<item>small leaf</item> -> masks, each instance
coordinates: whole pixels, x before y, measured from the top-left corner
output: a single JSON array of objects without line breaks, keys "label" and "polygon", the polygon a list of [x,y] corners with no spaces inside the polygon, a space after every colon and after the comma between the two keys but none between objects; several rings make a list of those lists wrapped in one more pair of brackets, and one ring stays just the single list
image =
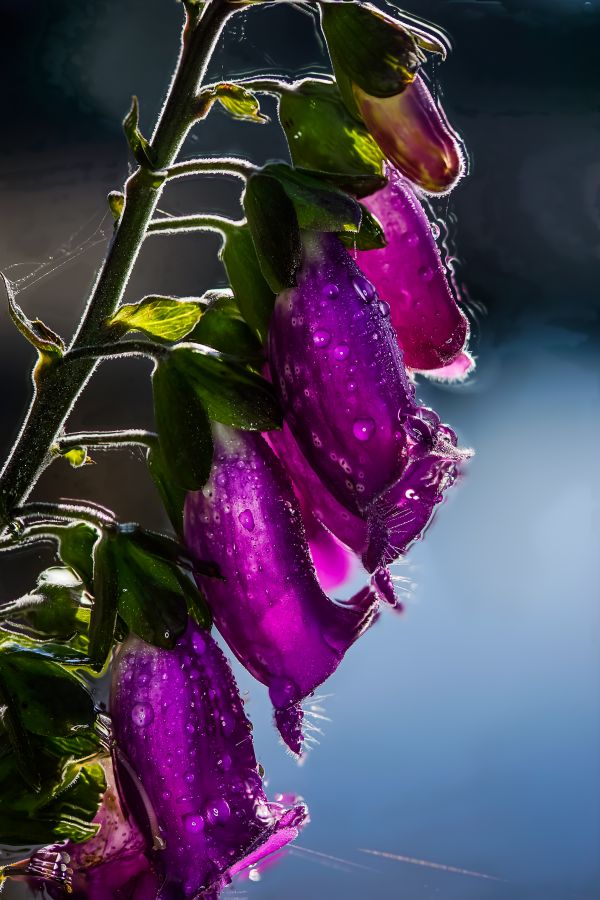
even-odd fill
[{"label": "small leaf", "polygon": [[244,197],[244,206],[250,231],[261,271],[273,292],[277,293],[294,285],[302,257],[302,246],[298,221],[294,206],[278,180],[270,175],[261,172],[249,178]]},{"label": "small leaf", "polygon": [[118,222],[122,215],[125,203],[125,198],[123,192],[111,191],[107,197],[109,208],[115,221]]},{"label": "small leaf", "polygon": [[387,244],[383,228],[376,218],[366,207],[361,204],[362,212],[361,226],[357,234],[340,234],[339,237],[343,244],[351,248],[361,250],[380,249],[386,246]]},{"label": "small leaf", "polygon": [[123,128],[132,153],[139,165],[143,168],[151,170],[155,169],[151,156],[151,148],[149,143],[142,134],[139,128],[139,105],[137,96],[133,96],[130,110],[123,121]]},{"label": "small leaf", "polygon": [[278,180],[294,207],[299,225],[301,229],[325,232],[357,232],[360,226],[361,216],[361,208],[356,200],[316,176],[312,172],[305,170],[300,171],[282,163],[268,164],[263,170],[264,174],[272,176]]},{"label": "small leaf", "polygon": [[140,331],[150,336],[159,338],[169,341],[177,341],[183,338],[197,325],[203,314],[203,308],[201,304],[190,300],[182,300],[170,297],[147,296],[135,304],[122,305],[107,323],[111,326],[122,326],[123,332],[130,331]]},{"label": "small leaf", "polygon": [[5,645],[0,652],[0,681],[2,685],[2,693],[6,700],[11,713],[17,717],[27,731],[43,736],[54,736],[67,735],[76,727],[91,727],[95,720],[94,704],[90,695],[80,680],[61,666],[43,654],[14,645]]},{"label": "small leaf", "polygon": [[43,571],[38,578],[36,587],[33,592],[0,607],[0,620],[4,629],[16,634],[24,635],[35,641],[57,641],[68,642],[76,635],[81,626],[77,614],[84,597],[84,588],[82,582],[71,569],[54,567]]},{"label": "small leaf", "polygon": [[[267,335],[275,301],[275,294],[267,282],[261,270],[253,240],[248,226],[244,225],[233,230],[227,236],[221,255],[228,277],[243,318],[262,344],[266,342]],[[215,349],[226,350],[226,348],[215,345]],[[208,339],[202,343],[213,346]]]},{"label": "small leaf", "polygon": [[79,468],[91,462],[86,448],[81,446],[71,448],[62,454],[63,458],[74,468]]},{"label": "small leaf", "polygon": [[[252,361],[259,362],[262,358],[261,345],[242,316],[236,298],[230,294],[217,296],[206,309],[200,321],[189,335],[189,341],[208,346],[219,351]],[[272,298],[272,293],[267,286],[268,293]]]},{"label": "small leaf", "polygon": [[262,431],[280,427],[282,418],[271,384],[247,366],[235,359],[200,345],[184,344],[173,349],[170,354],[170,364],[180,372],[183,379],[191,386],[197,397],[201,399],[209,419],[237,428]]},{"label": "small leaf", "polygon": [[251,91],[238,84],[228,83],[219,83],[214,88],[216,99],[231,116],[237,119],[249,121],[260,124],[269,123],[269,118],[260,112],[260,104],[255,94]]},{"label": "small leaf", "polygon": [[99,530],[93,526],[82,522],[61,528],[59,551],[60,559],[78,574],[88,591],[92,592],[93,586],[93,559],[94,547],[100,536]]},{"label": "small leaf", "polygon": [[199,490],[207,481],[212,464],[213,445],[208,416],[202,400],[187,377],[173,361],[174,350],[167,358],[159,363],[152,377],[155,417],[163,459],[166,464],[169,480],[179,487],[188,490]]},{"label": "small leaf", "polygon": [[344,76],[373,97],[388,97],[400,93],[413,81],[421,64],[425,58],[413,34],[400,23],[368,3],[321,3],[322,25],[336,76]]},{"label": "small leaf", "polygon": [[[358,196],[367,196],[385,185],[385,179],[382,174],[384,158],[382,152],[363,124],[351,116],[343,102],[339,89],[335,83],[308,79],[299,83],[296,88],[283,92],[279,102],[279,116],[286,135],[292,159],[295,166],[330,174],[330,181]],[[355,179],[350,185],[346,179],[353,178],[363,177],[363,183]]]},{"label": "small leaf", "polygon": [[0,273],[4,283],[8,301],[9,310],[13,323],[26,339],[37,349],[39,355],[33,374],[37,385],[44,368],[57,362],[63,355],[66,348],[62,338],[40,320],[30,320],[17,302],[11,283],[4,274]]}]

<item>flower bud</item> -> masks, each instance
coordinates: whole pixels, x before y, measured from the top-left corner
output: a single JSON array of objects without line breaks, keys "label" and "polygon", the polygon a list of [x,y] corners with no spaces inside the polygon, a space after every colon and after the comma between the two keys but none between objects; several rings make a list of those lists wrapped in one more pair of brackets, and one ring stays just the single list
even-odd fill
[{"label": "flower bud", "polygon": [[363,121],[385,155],[393,165],[415,185],[428,193],[441,194],[451,190],[464,173],[464,160],[458,135],[452,129],[441,106],[434,100],[423,78],[418,75],[402,92],[389,97],[375,97],[365,93],[358,85],[353,86],[354,98]]},{"label": "flower bud", "polygon": [[154,647],[131,635],[122,647],[114,664],[111,703],[115,745],[114,757],[120,791],[152,850],[150,856],[161,886],[157,897],[161,900],[215,898],[235,873],[293,840],[308,813],[301,803],[289,809],[267,801],[253,748],[251,730],[231,669],[212,637],[190,620],[187,630],[172,651]]},{"label": "flower bud", "polygon": [[238,659],[259,681],[268,686],[277,725],[286,744],[297,754],[301,749],[301,710],[298,704],[334,672],[349,647],[372,621],[376,607],[375,594],[367,587],[350,601],[340,604],[329,599],[319,584],[309,552],[298,503],[287,474],[261,435],[214,426],[215,457],[210,479],[202,491],[187,494],[184,525],[185,540],[194,555],[208,553],[222,573],[224,581],[198,577],[214,617],[215,624]]},{"label": "flower bud", "polygon": [[442,260],[427,217],[417,197],[407,181],[394,170],[388,168],[389,182],[384,188],[365,200],[365,204],[383,226],[387,242],[386,248],[357,252],[357,260],[363,272],[373,283],[381,297],[389,304],[391,317],[404,357],[404,363],[412,369],[427,370],[445,367],[459,356],[468,337],[468,321],[458,306],[449,285]]}]

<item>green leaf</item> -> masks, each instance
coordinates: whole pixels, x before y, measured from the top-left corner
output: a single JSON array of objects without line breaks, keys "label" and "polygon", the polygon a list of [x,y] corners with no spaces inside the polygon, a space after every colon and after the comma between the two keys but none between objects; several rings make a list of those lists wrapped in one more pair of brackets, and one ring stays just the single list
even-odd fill
[{"label": "green leaf", "polygon": [[147,296],[137,303],[124,305],[120,307],[116,313],[108,322],[109,326],[116,327],[124,333],[128,331],[140,331],[150,336],[170,341],[177,341],[182,339],[197,325],[203,314],[203,308],[200,303],[188,300],[182,300],[170,297]]},{"label": "green leaf", "polygon": [[131,108],[123,121],[123,128],[132,153],[139,165],[143,168],[151,170],[155,169],[151,156],[151,148],[149,143],[142,134],[139,128],[139,104],[137,96],[133,96]]},{"label": "green leaf", "polygon": [[387,243],[383,228],[376,218],[366,207],[361,204],[362,212],[361,226],[357,234],[340,234],[339,237],[343,244],[351,248],[360,250],[379,249],[385,247]]},{"label": "green leaf", "polygon": [[244,197],[244,206],[250,231],[261,271],[272,291],[276,293],[295,285],[296,275],[302,262],[302,247],[299,224],[294,206],[278,179],[260,172],[249,178]]},{"label": "green leaf", "polygon": [[[211,301],[200,321],[189,335],[189,341],[208,346],[224,353],[230,354],[250,361],[259,362],[262,358],[262,350],[260,344],[242,315],[235,297],[230,295],[221,295]],[[272,293],[268,290],[269,296],[273,297]]]},{"label": "green leaf", "polygon": [[33,592],[0,607],[0,620],[3,628],[17,634],[22,634],[35,641],[55,641],[69,642],[83,627],[82,620],[78,619],[79,608],[84,599],[84,587],[81,581],[71,569],[54,567],[43,571],[38,578],[37,585]]},{"label": "green leaf", "polygon": [[95,720],[94,704],[88,691],[77,677],[43,654],[14,645],[4,645],[0,651],[0,683],[2,692],[11,714],[17,717],[27,731],[44,736],[54,736],[67,735],[75,728],[84,726],[91,727]]},{"label": "green leaf", "polygon": [[8,741],[0,739],[0,795],[2,799],[0,806],[0,843],[18,845],[50,844],[60,840],[82,841],[94,836],[98,827],[92,824],[106,785],[103,769],[97,764],[82,765],[81,761],[97,751],[97,740],[79,735],[66,738],[38,738],[32,734],[32,750],[39,765],[39,783],[35,790],[24,781],[19,768],[19,761]]},{"label": "green leaf", "polygon": [[388,97],[402,92],[414,79],[421,64],[425,59],[413,34],[400,23],[368,3],[322,3],[321,8],[322,26],[338,82],[344,76],[371,96]]},{"label": "green leaf", "polygon": [[[292,159],[296,166],[327,173],[332,183],[359,196],[365,196],[383,187],[386,181],[382,174],[384,158],[382,152],[363,124],[355,119],[347,110],[336,83],[310,80],[301,81],[297,87],[282,94],[279,103],[279,116],[286,135]],[[343,181],[353,176],[353,182]]]},{"label": "green leaf", "polygon": [[91,592],[93,588],[93,559],[94,547],[100,536],[98,529],[86,523],[80,522],[61,529],[59,552],[60,560],[77,573],[83,582],[87,590]]},{"label": "green leaf", "polygon": [[261,113],[258,99],[253,92],[238,84],[228,83],[221,83],[214,86],[215,98],[230,115],[237,119],[249,121],[259,124],[265,124],[269,122],[269,117]]},{"label": "green leaf", "polygon": [[86,448],[81,446],[71,448],[62,454],[63,458],[74,468],[79,468],[91,462]]},{"label": "green leaf", "polygon": [[114,539],[112,534],[104,532],[94,548],[93,589],[94,601],[91,614],[89,636],[89,655],[97,670],[102,670],[112,647],[116,623],[119,594],[119,583],[116,558],[113,549]]},{"label": "green leaf", "polygon": [[198,490],[205,484],[211,469],[213,448],[209,420],[202,399],[191,384],[185,373],[174,362],[173,350],[167,358],[159,363],[152,377],[155,417],[163,459],[166,464],[169,481],[181,488],[188,490]]},{"label": "green leaf", "polygon": [[159,443],[149,449],[147,462],[150,474],[157,488],[170,521],[177,535],[181,536],[183,532],[183,508],[187,492],[185,488],[180,487],[172,475],[171,470],[167,463]]},{"label": "green leaf", "polygon": [[118,191],[110,191],[107,197],[109,208],[113,216],[115,223],[119,221],[123,212],[125,204],[125,197],[123,193]]},{"label": "green leaf", "polygon": [[[275,294],[267,282],[260,267],[254,243],[248,226],[244,225],[233,230],[227,235],[221,255],[228,277],[243,318],[262,344],[266,342],[267,335],[275,301]],[[226,348],[213,345],[218,349],[225,351]],[[213,347],[209,340],[203,342]]]},{"label": "green leaf", "polygon": [[174,348],[170,354],[169,364],[177,369],[183,378],[201,400],[210,419],[235,428],[262,431],[280,427],[282,418],[271,384],[246,365],[234,358],[200,345],[186,344]]},{"label": "green leaf", "polygon": [[296,170],[283,163],[274,163],[266,166],[263,170],[264,174],[272,176],[278,180],[294,207],[300,229],[324,232],[357,232],[360,226],[361,216],[361,207],[355,199],[324,181],[307,170]]}]

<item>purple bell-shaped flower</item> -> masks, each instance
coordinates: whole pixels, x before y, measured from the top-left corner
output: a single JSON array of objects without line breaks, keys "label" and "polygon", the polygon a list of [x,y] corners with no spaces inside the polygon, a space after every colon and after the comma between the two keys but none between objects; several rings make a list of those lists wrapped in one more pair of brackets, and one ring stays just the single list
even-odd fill
[{"label": "purple bell-shaped flower", "polygon": [[237,872],[276,851],[295,838],[308,813],[301,802],[289,808],[267,801],[253,747],[251,730],[231,669],[213,638],[190,620],[187,630],[173,650],[159,649],[131,635],[121,648],[114,664],[111,701],[114,736],[114,758],[120,792],[151,848],[150,859],[159,881],[158,900],[213,900]]},{"label": "purple bell-shaped flower", "polygon": [[214,461],[210,478],[203,490],[188,494],[185,507],[184,534],[191,551],[200,558],[211,558],[219,567],[224,580],[197,577],[212,610],[215,624],[240,662],[267,687],[275,709],[276,722],[286,744],[298,754],[302,744],[300,702],[309,695],[336,669],[347,650],[374,618],[377,602],[375,593],[367,586],[348,602],[335,602],[325,594],[317,578],[309,552],[299,506],[290,481],[275,454],[259,434],[214,426]]}]

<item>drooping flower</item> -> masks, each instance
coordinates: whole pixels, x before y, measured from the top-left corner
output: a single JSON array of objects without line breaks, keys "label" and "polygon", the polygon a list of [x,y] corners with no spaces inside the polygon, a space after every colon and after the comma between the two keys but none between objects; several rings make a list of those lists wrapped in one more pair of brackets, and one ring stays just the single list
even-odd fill
[{"label": "drooping flower", "polygon": [[[347,537],[343,536],[328,502],[320,520],[345,543],[357,549],[365,539],[355,523],[359,520],[366,524],[368,537],[362,560],[371,572],[405,550],[421,533],[450,478],[440,479],[438,471],[455,468],[461,457],[453,432],[442,425],[436,413],[416,403],[413,385],[408,381],[397,337],[390,320],[390,309],[335,236],[311,234],[305,237],[305,256],[296,287],[282,292],[276,301],[269,337],[270,374],[283,409],[286,422],[302,453],[295,472],[294,453],[286,461],[295,483],[311,485],[301,489],[316,497],[315,507],[320,504],[319,481],[341,506],[353,515],[343,523]],[[434,483],[440,490],[420,491],[429,498],[417,511],[414,503],[405,504],[401,491],[415,491],[425,481]],[[400,512],[405,523],[401,532],[396,527]]]},{"label": "drooping flower", "polygon": [[261,682],[268,687],[278,727],[287,746],[299,754],[302,742],[300,702],[334,672],[349,647],[373,620],[377,600],[370,588],[363,588],[350,602],[335,602],[326,595],[318,582],[306,541],[300,510],[289,479],[271,448],[259,434],[213,426],[214,460],[210,479],[202,491],[187,494],[183,532],[193,554],[205,554],[219,566],[224,581],[197,577],[212,610],[215,624],[240,662]]},{"label": "drooping flower", "polygon": [[26,864],[9,868],[7,874],[14,879],[24,880],[33,891],[45,891],[47,895],[58,900],[68,897],[76,900],[156,900],[159,884],[146,855],[147,842],[133,821],[124,814],[115,786],[112,765],[105,763],[107,787],[94,821],[99,827],[97,834],[84,843],[68,842],[45,847],[35,852]]},{"label": "drooping flower", "polygon": [[429,193],[440,194],[451,190],[464,172],[464,159],[459,138],[450,125],[442,108],[434,99],[423,78],[418,75],[401,93],[383,98],[370,96],[357,86],[353,87],[355,100],[361,116],[370,132],[389,161],[416,186]]},{"label": "drooping flower", "polygon": [[388,171],[389,181],[385,188],[363,201],[383,226],[387,242],[386,248],[357,252],[357,260],[364,274],[372,281],[380,296],[389,304],[391,319],[403,350],[405,366],[419,370],[436,370],[449,365],[461,355],[468,336],[468,321],[458,306],[447,279],[443,263],[426,214],[407,180],[389,166]]},{"label": "drooping flower", "polygon": [[190,620],[187,630],[173,651],[153,647],[131,635],[123,645],[114,664],[111,701],[115,746],[114,756],[120,791],[147,841],[152,844],[150,859],[159,879],[158,900],[213,900],[236,873],[293,840],[308,814],[301,802],[289,808],[267,801],[253,747],[251,730],[231,669],[212,637]]}]

